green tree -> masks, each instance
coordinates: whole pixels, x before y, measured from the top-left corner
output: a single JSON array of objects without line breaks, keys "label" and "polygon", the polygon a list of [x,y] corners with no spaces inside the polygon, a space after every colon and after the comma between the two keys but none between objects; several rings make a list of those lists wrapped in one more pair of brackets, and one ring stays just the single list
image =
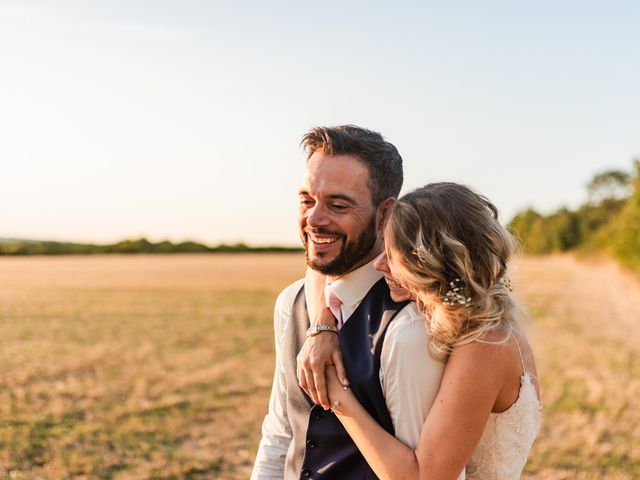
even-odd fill
[{"label": "green tree", "polygon": [[629,173],[619,170],[608,170],[597,174],[591,179],[587,186],[589,202],[593,204],[599,204],[608,200],[619,200],[627,198],[632,193],[632,188],[630,183],[631,177]]},{"label": "green tree", "polygon": [[625,204],[619,215],[612,224],[610,231],[611,248],[615,256],[622,262],[640,271],[640,160],[636,159],[634,163],[634,176],[631,183],[632,187],[632,194]]},{"label": "green tree", "polygon": [[572,249],[579,245],[581,238],[580,218],[577,213],[571,211],[565,208],[562,208],[544,220],[545,226],[544,233],[548,238],[549,247],[551,251],[559,251],[564,252]]},{"label": "green tree", "polygon": [[550,242],[545,232],[545,218],[534,209],[530,208],[525,211],[516,215],[509,224],[508,227],[520,241],[524,253],[533,254],[547,253],[551,251]]}]

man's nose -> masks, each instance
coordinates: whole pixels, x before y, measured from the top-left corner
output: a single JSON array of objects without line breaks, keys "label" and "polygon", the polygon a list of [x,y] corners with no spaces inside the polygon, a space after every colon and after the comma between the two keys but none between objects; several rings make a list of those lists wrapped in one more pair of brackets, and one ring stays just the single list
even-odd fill
[{"label": "man's nose", "polygon": [[319,226],[327,226],[330,222],[330,218],[328,214],[327,209],[321,204],[317,203],[308,211],[307,220],[307,224],[312,227]]}]

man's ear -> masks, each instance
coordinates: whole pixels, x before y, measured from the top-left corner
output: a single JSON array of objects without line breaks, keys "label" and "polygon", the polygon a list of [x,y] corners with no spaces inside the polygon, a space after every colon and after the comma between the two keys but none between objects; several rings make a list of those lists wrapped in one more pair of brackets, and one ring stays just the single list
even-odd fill
[{"label": "man's ear", "polygon": [[390,213],[392,209],[395,205],[397,201],[394,197],[388,197],[379,204],[377,209],[376,227],[379,233],[383,230]]}]

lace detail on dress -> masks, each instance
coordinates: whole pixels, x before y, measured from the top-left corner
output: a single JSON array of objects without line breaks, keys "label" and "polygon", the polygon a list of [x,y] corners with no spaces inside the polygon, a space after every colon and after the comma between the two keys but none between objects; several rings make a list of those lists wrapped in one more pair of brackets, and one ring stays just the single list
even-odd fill
[{"label": "lace detail on dress", "polygon": [[525,371],[520,378],[521,383],[518,398],[506,411],[498,413],[491,413],[482,436],[466,468],[466,478],[470,480],[477,479],[506,480],[519,479],[522,471],[526,463],[529,452],[540,429],[542,414],[542,408],[534,385],[531,380],[531,374]]}]

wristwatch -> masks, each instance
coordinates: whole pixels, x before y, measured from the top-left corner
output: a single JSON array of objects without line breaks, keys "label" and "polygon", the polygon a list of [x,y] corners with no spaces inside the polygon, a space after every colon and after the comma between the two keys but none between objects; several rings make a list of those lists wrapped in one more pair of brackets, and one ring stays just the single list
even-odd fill
[{"label": "wristwatch", "polygon": [[337,328],[333,326],[327,325],[312,325],[307,329],[306,333],[306,337],[309,337],[314,336],[324,331],[329,331],[333,332],[337,334],[338,332]]}]

